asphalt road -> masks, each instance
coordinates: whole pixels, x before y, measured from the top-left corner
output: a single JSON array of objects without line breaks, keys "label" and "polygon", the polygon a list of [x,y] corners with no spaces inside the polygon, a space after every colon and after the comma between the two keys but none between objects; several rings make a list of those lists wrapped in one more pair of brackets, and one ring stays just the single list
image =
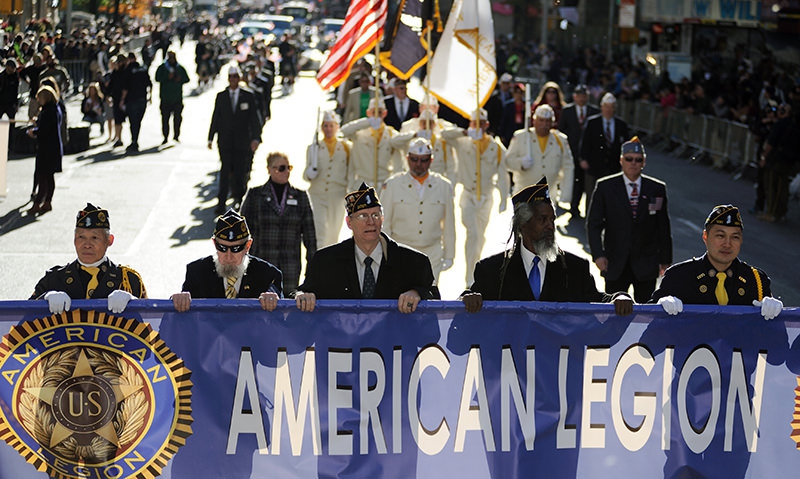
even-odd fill
[{"label": "asphalt road", "polygon": [[[225,87],[224,73],[210,89],[197,93],[193,59],[194,44],[186,43],[177,56],[193,77],[185,92],[184,124],[180,143],[162,144],[157,86],[146,113],[137,156],[124,154],[124,148],[113,149],[93,125],[91,150],[64,158],[64,171],[57,175],[53,211],[38,217],[27,216],[35,159],[11,155],[7,167],[8,183],[7,196],[0,199],[0,299],[26,299],[47,268],[74,260],[72,232],[76,212],[88,202],[108,208],[115,241],[107,253],[113,261],[133,266],[143,276],[150,298],[164,298],[181,289],[186,263],[214,252],[210,239],[213,229],[217,171],[219,166],[217,151],[206,149],[206,140],[215,93]],[[754,201],[753,183],[732,180],[731,174],[650,149],[645,173],[667,181],[676,261],[702,254],[701,227],[706,216],[715,204],[734,203],[746,211]],[[310,75],[299,78],[293,94],[282,98],[277,88],[273,102],[273,117],[264,129],[263,142],[257,151],[250,186],[262,185],[267,179],[266,156],[271,151],[285,151],[296,168],[289,181],[301,188],[308,187],[300,176],[305,160],[305,148],[311,141],[318,107],[329,108],[334,105]],[[741,258],[768,271],[773,281],[773,291],[788,305],[800,305],[800,282],[793,277],[800,262],[797,239],[800,235],[800,203],[792,202],[787,223],[766,224],[745,212],[745,240]],[[582,222],[568,222],[569,214],[558,218],[560,245],[571,252],[586,255],[588,249]],[[503,250],[508,235],[511,211],[494,215],[488,229],[484,256]],[[463,252],[457,253],[454,267],[443,273],[440,284],[444,299],[455,299],[465,285]],[[77,98],[68,105],[72,123],[79,118]],[[457,244],[464,243],[465,231],[457,221]],[[126,123],[123,138],[127,146],[129,135]],[[343,227],[341,239],[349,233]]]}]

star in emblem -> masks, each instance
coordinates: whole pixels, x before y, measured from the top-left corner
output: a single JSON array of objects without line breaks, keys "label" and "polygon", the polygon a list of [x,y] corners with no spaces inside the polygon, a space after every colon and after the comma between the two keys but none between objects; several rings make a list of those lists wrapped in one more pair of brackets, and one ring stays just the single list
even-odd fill
[{"label": "star in emblem", "polygon": [[119,447],[119,440],[112,421],[121,402],[142,388],[142,386],[112,383],[102,375],[96,375],[91,366],[85,351],[81,350],[71,376],[55,387],[36,387],[24,388],[25,392],[34,396],[50,406],[56,419],[56,424],[52,433],[49,446],[52,447],[76,434],[96,434]]}]

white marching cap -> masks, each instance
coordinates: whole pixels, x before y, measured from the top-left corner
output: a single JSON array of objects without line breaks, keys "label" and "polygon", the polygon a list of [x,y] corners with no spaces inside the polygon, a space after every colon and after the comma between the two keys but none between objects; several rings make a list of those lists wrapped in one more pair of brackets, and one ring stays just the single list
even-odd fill
[{"label": "white marching cap", "polygon": [[423,120],[432,121],[436,119],[436,115],[431,111],[429,110],[425,110],[421,112],[420,111],[419,120]]},{"label": "white marching cap", "polygon": [[543,119],[555,119],[555,113],[552,107],[546,104],[542,104],[537,107],[534,113],[534,118]]},{"label": "white marching cap", "polygon": [[487,121],[488,119],[488,114],[486,110],[482,108],[476,110],[474,110],[471,115],[471,119],[474,120]]},{"label": "white marching cap", "polygon": [[426,138],[417,137],[412,139],[409,145],[408,153],[411,155],[423,156],[432,154],[432,149],[430,143]]},{"label": "white marching cap", "polygon": [[438,106],[439,104],[438,99],[433,95],[429,93],[427,94],[426,94],[422,102],[420,103],[423,105]]},{"label": "white marching cap", "polygon": [[601,105],[606,104],[615,104],[616,100],[615,96],[611,93],[606,93],[602,98],[600,103]]},{"label": "white marching cap", "polygon": [[340,118],[338,114],[334,111],[332,110],[327,110],[323,112],[322,118],[322,122],[334,122],[338,124],[340,123]]},{"label": "white marching cap", "polygon": [[377,98],[377,107],[379,108],[376,108],[376,99],[375,97],[371,98],[368,105],[368,109],[376,110],[377,109],[384,110],[386,109],[383,98],[382,96]]}]

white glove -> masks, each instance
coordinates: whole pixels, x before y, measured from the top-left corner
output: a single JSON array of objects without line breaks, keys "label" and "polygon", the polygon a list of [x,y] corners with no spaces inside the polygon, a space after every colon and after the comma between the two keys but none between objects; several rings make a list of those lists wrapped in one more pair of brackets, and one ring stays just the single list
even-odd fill
[{"label": "white glove", "polygon": [[507,201],[505,198],[501,200],[499,206],[499,213],[503,213],[507,208]]},{"label": "white glove", "polygon": [[44,299],[48,301],[50,312],[53,314],[59,314],[65,311],[70,311],[71,299],[67,293],[60,291],[50,291],[45,294]]},{"label": "white glove", "polygon": [[522,169],[526,170],[531,168],[533,165],[533,159],[529,156],[527,155],[521,159],[521,163]]},{"label": "white glove", "polygon": [[313,180],[317,177],[318,173],[318,170],[310,166],[308,166],[304,172],[304,176],[309,180]]},{"label": "white glove", "polygon": [[111,312],[116,313],[122,313],[125,309],[127,305],[130,300],[136,298],[132,294],[122,290],[115,290],[109,294],[108,299],[108,308]]},{"label": "white glove", "polygon": [[682,301],[678,298],[673,296],[666,296],[658,299],[658,304],[661,305],[665,312],[670,315],[676,315],[683,311],[683,305]]},{"label": "white glove", "polygon": [[441,267],[442,271],[445,271],[449,269],[453,266],[453,260],[451,259],[442,259],[441,263]]},{"label": "white glove", "polygon": [[754,300],[752,304],[757,307],[761,306],[761,314],[766,320],[770,320],[776,318],[780,313],[782,311],[783,305],[782,301],[772,297],[764,297],[762,301]]}]

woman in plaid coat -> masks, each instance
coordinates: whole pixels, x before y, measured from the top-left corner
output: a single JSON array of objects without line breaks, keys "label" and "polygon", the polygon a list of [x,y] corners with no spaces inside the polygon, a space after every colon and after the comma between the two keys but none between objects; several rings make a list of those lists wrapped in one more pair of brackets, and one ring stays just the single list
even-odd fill
[{"label": "woman in plaid coat", "polygon": [[292,167],[289,163],[287,155],[278,151],[268,154],[267,165],[270,178],[264,185],[248,190],[241,208],[241,214],[246,218],[253,237],[253,243],[250,254],[270,262],[282,271],[284,290],[288,293],[294,291],[298,286],[301,269],[300,254],[300,243],[304,244],[306,251],[306,264],[310,261],[317,248],[312,208],[307,193],[290,185],[288,181]]}]

